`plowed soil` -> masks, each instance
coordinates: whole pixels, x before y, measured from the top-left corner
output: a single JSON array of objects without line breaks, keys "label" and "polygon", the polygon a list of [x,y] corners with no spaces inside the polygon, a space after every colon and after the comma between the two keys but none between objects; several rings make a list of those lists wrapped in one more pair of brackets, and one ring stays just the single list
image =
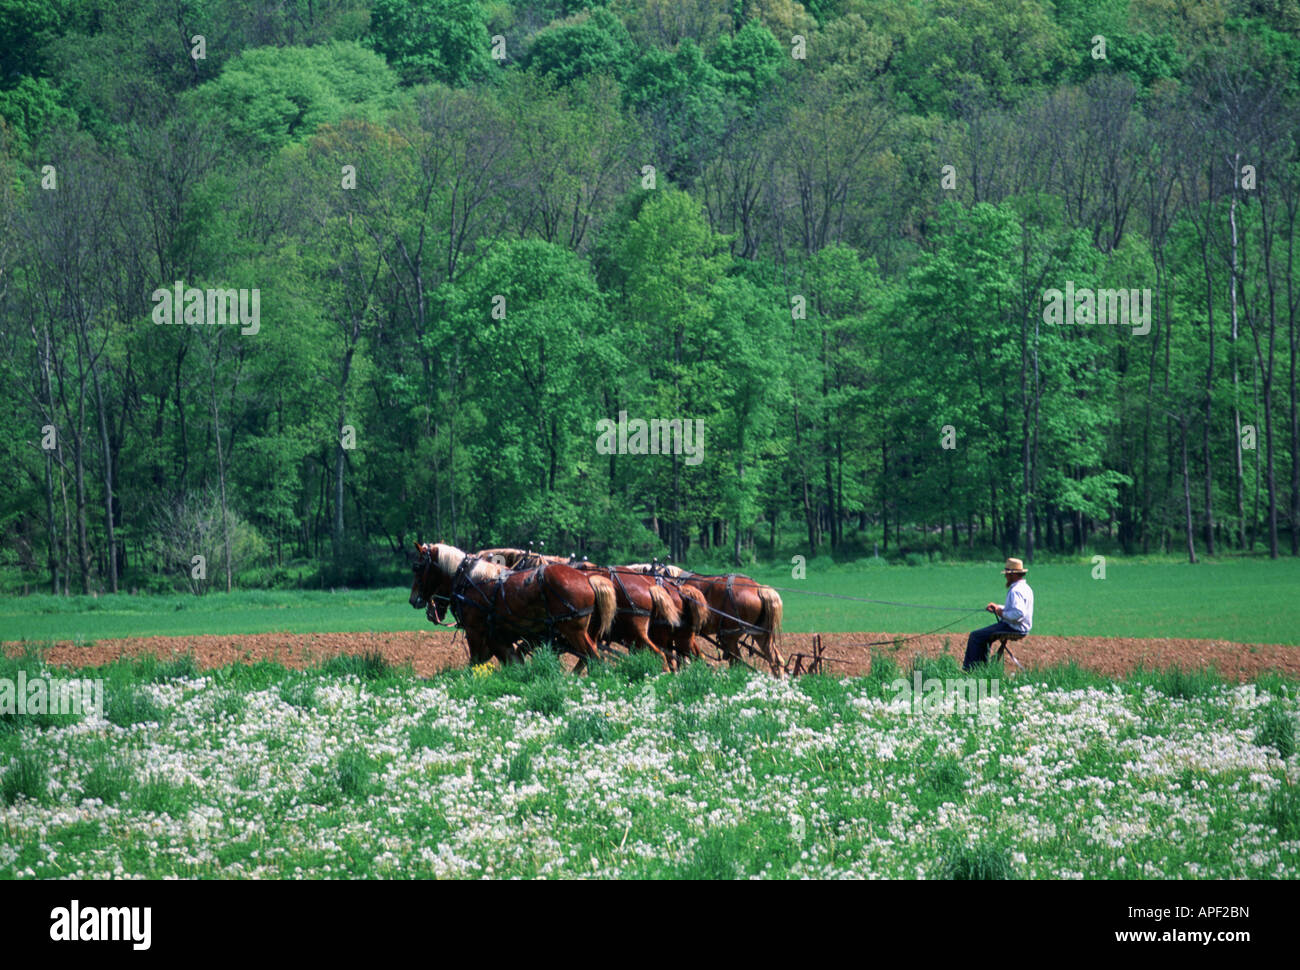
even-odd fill
[{"label": "plowed soil", "polygon": [[[83,646],[64,641],[45,649],[47,661],[58,666],[98,666],[123,656],[151,653],[164,658],[190,653],[203,669],[237,662],[274,661],[293,667],[306,666],[338,654],[380,653],[397,666],[408,662],[421,676],[468,663],[464,639],[442,630],[417,632],[219,635],[109,639]],[[1031,636],[1010,646],[1025,669],[1070,662],[1105,675],[1120,675],[1139,667],[1159,669],[1177,666],[1186,669],[1215,668],[1223,677],[1244,682],[1272,669],[1300,678],[1300,647],[1280,645],[1250,645],[1219,640],[1041,637]],[[878,633],[821,634],[828,670],[841,676],[866,674],[873,650],[889,655],[904,667],[913,654],[937,655],[946,651],[961,660],[965,649],[965,633],[916,637]],[[812,652],[813,634],[785,634],[782,647],[785,654]],[[13,643],[5,645],[9,653],[21,649]],[[718,652],[705,643],[706,657]]]}]

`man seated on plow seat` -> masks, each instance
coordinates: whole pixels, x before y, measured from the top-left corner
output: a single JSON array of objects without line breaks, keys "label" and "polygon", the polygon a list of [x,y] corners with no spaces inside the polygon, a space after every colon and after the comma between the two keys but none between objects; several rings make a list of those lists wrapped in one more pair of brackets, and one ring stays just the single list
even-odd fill
[{"label": "man seated on plow seat", "polygon": [[1008,558],[1003,572],[1006,580],[1007,596],[1004,606],[990,602],[985,609],[996,614],[999,618],[998,623],[970,632],[962,670],[969,671],[975,664],[987,662],[989,647],[992,641],[1005,634],[1025,635],[1031,630],[1034,597],[1032,589],[1025,580],[1027,573],[1020,559]]}]

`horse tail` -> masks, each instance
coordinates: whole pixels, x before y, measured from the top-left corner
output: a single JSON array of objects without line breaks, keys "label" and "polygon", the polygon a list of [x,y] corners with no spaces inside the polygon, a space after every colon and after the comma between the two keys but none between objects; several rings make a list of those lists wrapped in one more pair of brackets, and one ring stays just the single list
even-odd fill
[{"label": "horse tail", "polygon": [[780,596],[775,590],[767,586],[759,586],[757,591],[764,608],[763,623],[761,624],[768,635],[773,646],[779,651],[783,613],[783,604]]},{"label": "horse tail", "polygon": [[592,575],[588,577],[595,596],[594,611],[593,615],[594,639],[600,641],[606,637],[614,621],[617,609],[615,587],[607,577]]},{"label": "horse tail", "polygon": [[698,589],[684,584],[677,589],[681,596],[684,610],[687,615],[687,621],[692,633],[698,633],[703,627],[708,611],[708,605],[704,596]]},{"label": "horse tail", "polygon": [[653,585],[648,587],[652,603],[652,614],[670,626],[676,628],[681,624],[681,616],[678,608],[666,591],[659,587]]}]

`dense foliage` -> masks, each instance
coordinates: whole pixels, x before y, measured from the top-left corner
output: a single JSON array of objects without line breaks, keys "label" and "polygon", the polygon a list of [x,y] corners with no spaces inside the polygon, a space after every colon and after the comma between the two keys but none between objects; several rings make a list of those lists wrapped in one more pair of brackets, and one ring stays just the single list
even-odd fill
[{"label": "dense foliage", "polygon": [[[1295,261],[1300,205],[1300,1],[968,0],[591,0],[322,0],[318,1],[0,0],[0,386],[7,433],[0,436],[0,564],[7,585],[70,591],[375,581],[417,537],[473,546],[535,542],[597,556],[757,557],[1076,552],[1300,553],[1300,288]],[[1149,326],[1055,325],[1044,318],[1044,292],[1150,291]],[[599,450],[598,421],[698,420],[703,457]],[[161,325],[155,291],[256,291],[256,325],[198,323],[199,308]]]}]

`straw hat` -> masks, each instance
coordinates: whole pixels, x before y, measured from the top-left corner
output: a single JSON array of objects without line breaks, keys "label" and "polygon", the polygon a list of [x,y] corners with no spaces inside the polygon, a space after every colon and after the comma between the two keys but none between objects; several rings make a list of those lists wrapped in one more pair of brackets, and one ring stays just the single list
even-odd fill
[{"label": "straw hat", "polygon": [[1003,571],[1005,575],[1016,574],[1025,575],[1027,572],[1022,561],[1017,558],[1008,558]]}]

